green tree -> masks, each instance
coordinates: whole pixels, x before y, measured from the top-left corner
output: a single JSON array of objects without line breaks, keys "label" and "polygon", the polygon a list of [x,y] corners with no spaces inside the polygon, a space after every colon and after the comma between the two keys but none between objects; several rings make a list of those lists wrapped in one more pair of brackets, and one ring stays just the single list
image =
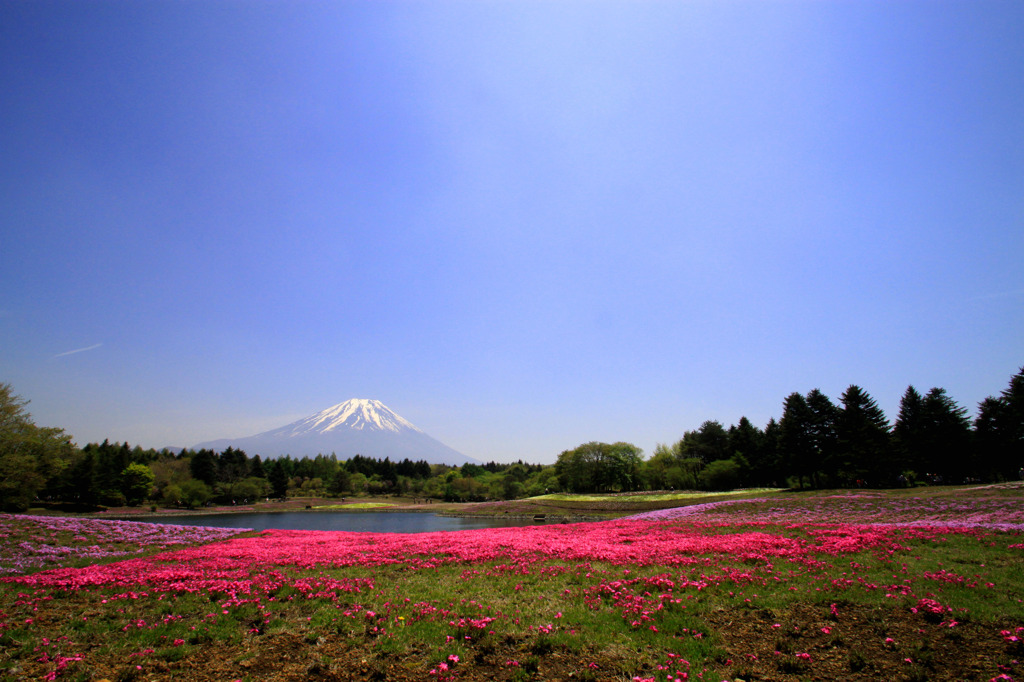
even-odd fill
[{"label": "green tree", "polygon": [[928,463],[926,429],[924,414],[923,397],[911,384],[905,391],[900,401],[898,415],[892,430],[892,439],[897,468],[902,473],[912,472],[923,475],[927,471]]},{"label": "green tree", "polygon": [[840,398],[843,406],[838,421],[838,468],[841,479],[860,479],[871,485],[877,486],[894,483],[899,471],[891,465],[889,428],[887,419],[873,398],[856,385],[850,385]]},{"label": "green tree", "polygon": [[554,465],[541,467],[539,470],[530,474],[525,484],[525,493],[529,496],[535,496],[547,494],[561,490],[559,479]]},{"label": "green tree", "polygon": [[590,492],[597,489],[597,484],[596,476],[600,454],[600,444],[596,442],[591,442],[560,453],[556,461],[556,469],[562,487],[571,492]]},{"label": "green tree", "polygon": [[131,463],[121,473],[121,490],[128,504],[133,506],[140,503],[149,497],[155,478],[154,474],[150,467],[140,463]]},{"label": "green tree", "polygon": [[701,487],[708,490],[719,491],[732,490],[738,486],[741,478],[742,466],[740,462],[734,459],[716,460],[707,465],[700,473],[700,479]]},{"label": "green tree", "polygon": [[202,449],[192,454],[190,462],[190,469],[192,477],[197,480],[201,481],[211,488],[216,484],[218,476],[218,459],[215,453],[208,449]]},{"label": "green tree", "polygon": [[640,482],[639,475],[640,465],[642,461],[642,450],[633,444],[622,442],[617,442],[604,448],[603,475],[603,484],[605,488],[610,490],[629,491],[637,489]]},{"label": "green tree", "polygon": [[259,478],[268,478],[262,462],[261,458],[258,454],[249,460],[249,476]]},{"label": "green tree", "polygon": [[747,455],[750,462],[750,475],[749,479],[754,485],[775,487],[781,485],[785,478],[781,470],[779,459],[779,451],[780,429],[778,422],[772,417],[761,434],[760,445],[755,455]]},{"label": "green tree", "polygon": [[837,459],[838,441],[837,423],[840,411],[823,392],[816,388],[806,395],[805,399],[810,415],[808,430],[809,447],[816,466],[811,473],[816,487],[821,486],[817,476],[819,470],[827,474],[832,481],[839,481],[840,473],[844,468],[844,463]]},{"label": "green tree", "polygon": [[[350,476],[350,483],[349,487],[352,492],[357,495],[366,491],[369,485],[369,481],[366,475],[362,473],[352,473]],[[433,490],[434,494],[429,496],[438,497],[442,496],[441,488],[437,483],[437,479],[430,479],[436,483]]]},{"label": "green tree", "polygon": [[216,459],[216,480],[225,483],[234,483],[247,477],[249,473],[249,467],[248,458],[245,451],[228,446]]},{"label": "green tree", "polygon": [[277,459],[270,462],[266,467],[268,474],[268,480],[270,484],[273,496],[277,498],[285,498],[287,494],[289,478],[288,472],[285,464],[281,459]]},{"label": "green tree", "polygon": [[100,504],[112,506],[120,506],[126,503],[126,499],[121,490],[121,474],[132,461],[132,450],[128,443],[111,443],[106,439],[100,444],[87,444],[83,450],[93,455],[94,460],[91,486],[94,491],[97,500]]},{"label": "green tree", "polygon": [[328,493],[335,495],[342,495],[350,491],[351,481],[351,475],[345,467],[339,467],[334,476],[328,485]]},{"label": "green tree", "polygon": [[697,430],[684,432],[679,448],[683,457],[695,458],[707,463],[721,459],[727,459],[731,454],[729,450],[730,439],[727,431],[719,421],[705,420]]},{"label": "green tree", "polygon": [[1004,433],[1007,447],[1006,457],[1000,466],[1007,471],[1012,463],[1024,469],[1024,367],[1011,379],[1009,385],[1001,394],[1001,399],[1005,407],[1001,417],[1002,421],[999,429]]},{"label": "green tree", "polygon": [[487,473],[487,471],[483,466],[468,462],[465,462],[460,468],[461,475],[464,477],[472,477],[474,478],[479,477]]},{"label": "green tree", "polygon": [[186,481],[179,486],[181,491],[181,501],[187,508],[191,509],[204,506],[212,496],[212,490],[202,481],[193,479],[193,480]]},{"label": "green tree", "polygon": [[28,402],[13,394],[11,386],[5,383],[0,385],[0,508],[7,511],[24,511],[51,480],[56,481],[63,470],[70,464],[75,452],[70,436],[60,429],[37,427],[25,409]]},{"label": "green tree", "polygon": [[[728,433],[729,439],[728,449],[731,457],[740,452],[752,463],[758,460],[763,444],[763,433],[749,421],[748,417],[742,416],[737,425],[731,426]],[[743,475],[749,477],[752,471],[744,471]]]},{"label": "green tree", "polygon": [[975,421],[976,451],[978,455],[978,466],[992,477],[1007,480],[1014,480],[1020,477],[1020,473],[1024,466],[1024,367],[1012,377],[1008,386],[999,397],[989,397],[980,404],[978,417]]},{"label": "green tree", "polygon": [[964,477],[973,473],[974,465],[970,458],[971,448],[971,431],[966,409],[961,407],[941,388],[932,388],[924,398],[922,404],[923,419],[925,426],[925,447],[930,456],[929,465],[932,471],[942,476],[942,483],[960,483]]},{"label": "green tree", "polygon": [[165,505],[176,507],[181,504],[184,497],[183,489],[178,484],[169,484],[163,489],[162,499]]},{"label": "green tree", "polygon": [[95,460],[94,453],[84,450],[77,452],[69,467],[65,468],[59,477],[58,498],[81,505],[87,508],[97,504],[98,498],[96,490],[93,485]]},{"label": "green tree", "polygon": [[270,485],[266,478],[248,477],[233,483],[221,484],[222,496],[224,500],[233,504],[249,504],[261,498],[265,498],[270,491]]},{"label": "green tree", "polygon": [[506,474],[495,480],[496,487],[492,487],[492,496],[506,500],[518,499],[524,495],[524,485],[513,476]]},{"label": "green tree", "polygon": [[667,445],[658,443],[655,447],[653,454],[642,466],[642,476],[648,488],[652,490],[664,490],[670,487],[668,480],[668,471],[675,463],[677,458],[674,449]]},{"label": "green tree", "polygon": [[173,484],[177,485],[191,478],[188,459],[180,458],[171,453],[161,453],[157,460],[148,465],[155,477],[154,485],[155,491],[155,497],[162,498],[167,487]]},{"label": "green tree", "polygon": [[634,445],[622,442],[611,444],[595,442],[589,442],[560,454],[555,465],[562,487],[573,492],[594,492],[616,490],[631,490],[639,484],[639,477],[642,451]]},{"label": "green tree", "polygon": [[803,489],[805,479],[811,479],[819,463],[816,459],[816,453],[812,439],[813,415],[804,396],[794,391],[785,399],[783,413],[779,425],[780,432],[779,443],[783,470],[789,475],[795,476],[799,487]]}]

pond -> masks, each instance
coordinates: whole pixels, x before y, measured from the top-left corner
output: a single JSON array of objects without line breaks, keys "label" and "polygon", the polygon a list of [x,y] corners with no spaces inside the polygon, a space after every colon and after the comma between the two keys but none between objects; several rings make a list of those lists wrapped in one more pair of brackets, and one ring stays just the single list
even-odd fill
[{"label": "pond", "polygon": [[432,513],[370,512],[295,511],[291,512],[252,512],[209,514],[163,515],[136,520],[152,523],[233,528],[308,530],[407,533],[468,530],[486,528],[512,527],[534,525],[535,521],[524,519],[477,518],[439,516]]}]

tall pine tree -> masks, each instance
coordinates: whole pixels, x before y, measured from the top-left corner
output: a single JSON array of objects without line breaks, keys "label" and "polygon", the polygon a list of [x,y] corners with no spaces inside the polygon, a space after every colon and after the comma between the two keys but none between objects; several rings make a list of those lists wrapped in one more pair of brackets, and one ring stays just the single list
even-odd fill
[{"label": "tall pine tree", "polygon": [[977,463],[990,477],[1006,480],[1024,479],[1024,462],[1024,367],[1012,377],[1008,386],[999,397],[987,397],[979,406],[979,413],[975,423],[975,447],[978,458]]},{"label": "tall pine tree", "polygon": [[1002,413],[1000,427],[1005,436],[1007,449],[1001,468],[1008,470],[1016,464],[1024,472],[1024,367],[1012,378],[1008,387],[1002,392],[1001,397],[1005,407]]},{"label": "tall pine tree", "polygon": [[805,399],[800,393],[794,392],[785,399],[780,425],[780,456],[782,469],[789,475],[796,476],[798,485],[802,489],[806,480],[810,483],[817,468],[814,446],[811,434],[813,414]]},{"label": "tall pine tree", "polygon": [[871,396],[858,386],[851,384],[840,397],[842,408],[838,421],[838,450],[842,475],[849,479],[865,481],[865,485],[878,486],[893,484],[898,473],[892,470],[890,453],[889,425],[884,413]]},{"label": "tall pine tree", "polygon": [[754,480],[760,485],[766,486],[781,487],[785,482],[785,476],[780,463],[780,447],[781,429],[778,422],[772,417],[764,427],[760,454],[757,460],[751,462],[754,473]]},{"label": "tall pine tree", "polygon": [[941,388],[932,388],[924,398],[922,403],[925,443],[929,457],[929,465],[935,473],[942,477],[942,482],[949,484],[962,483],[967,476],[977,474],[972,456],[970,422],[966,415],[966,409],[961,407]]},{"label": "tall pine tree", "polygon": [[974,423],[974,437],[975,461],[982,476],[989,480],[1011,480],[1017,477],[1018,471],[1011,456],[1010,437],[1005,431],[1007,421],[1006,414],[1006,405],[1003,400],[990,396],[980,403],[978,415]]},{"label": "tall pine tree", "polygon": [[923,399],[920,393],[910,384],[900,401],[898,416],[892,432],[893,447],[898,467],[901,473],[908,472],[915,476],[925,476],[928,464]]},{"label": "tall pine tree", "polygon": [[[813,456],[819,467],[829,478],[832,485],[839,481],[842,468],[841,464],[837,459],[837,450],[838,444],[837,425],[839,410],[823,392],[816,388],[807,394],[806,402],[811,414],[811,419],[809,427],[809,435]],[[819,486],[819,482],[815,476],[815,485]]]}]

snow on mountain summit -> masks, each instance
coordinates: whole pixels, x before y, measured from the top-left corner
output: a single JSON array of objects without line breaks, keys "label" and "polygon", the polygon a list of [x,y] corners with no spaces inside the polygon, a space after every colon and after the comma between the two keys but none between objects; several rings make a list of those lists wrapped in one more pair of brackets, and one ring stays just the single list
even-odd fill
[{"label": "snow on mountain summit", "polygon": [[397,432],[405,430],[421,431],[419,429],[377,400],[361,399],[351,399],[321,411],[295,424],[295,433],[312,431],[323,433],[342,427],[360,430],[383,430]]},{"label": "snow on mountain summit", "polygon": [[362,399],[350,399],[309,416],[276,431],[283,436],[299,436],[311,434],[323,434],[337,430],[405,432],[409,431],[422,432],[418,428],[397,414],[378,400]]}]

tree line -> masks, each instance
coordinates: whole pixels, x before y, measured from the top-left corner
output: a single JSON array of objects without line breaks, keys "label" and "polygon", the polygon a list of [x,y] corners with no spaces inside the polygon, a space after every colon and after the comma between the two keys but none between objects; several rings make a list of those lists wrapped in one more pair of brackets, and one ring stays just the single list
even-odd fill
[{"label": "tree line", "polygon": [[195,508],[209,503],[244,504],[263,499],[293,496],[399,495],[451,501],[511,499],[553,492],[617,492],[682,489],[724,490],[739,487],[878,487],[1020,479],[1024,465],[1024,367],[1000,394],[981,401],[975,420],[940,387],[922,394],[911,385],[903,394],[892,426],[871,395],[853,384],[834,402],[818,389],[785,397],[781,417],[760,429],[744,417],[729,427],[709,419],[671,445],[659,444],[648,460],[635,444],[590,442],[560,453],[554,465],[487,463],[456,467],[406,459],[396,462],[357,455],[342,461],[335,454],[263,460],[238,449],[161,451],[105,441],[78,448],[62,429],[36,426],[9,384],[0,384],[0,509],[19,512],[35,502],[63,502],[81,509],[151,503]]},{"label": "tree line", "polygon": [[804,394],[793,392],[784,399],[781,419],[772,418],[762,430],[743,417],[728,428],[710,419],[672,445],[658,445],[651,457],[644,462],[633,445],[589,443],[561,453],[556,464],[561,482],[569,491],[581,492],[677,489],[725,490],[740,487],[887,487],[979,481],[1004,481],[1024,478],[1024,367],[999,395],[981,401],[977,417],[971,422],[966,411],[941,388],[933,388],[923,395],[911,385],[903,394],[895,422],[891,425],[875,400],[858,385],[850,385],[835,403],[818,388]]},{"label": "tree line", "polygon": [[557,487],[552,466],[511,463],[466,464],[458,467],[405,459],[395,462],[358,455],[341,461],[335,454],[297,457],[287,456],[266,460],[230,446],[220,453],[209,449],[171,451],[133,447],[126,443],[90,443],[79,449],[62,429],[36,427],[25,408],[27,402],[14,395],[9,384],[0,384],[0,510],[23,511],[33,504],[62,504],[82,510],[147,503],[186,508],[202,507],[207,504],[246,504],[261,500],[300,496],[399,495],[460,502],[519,498]]}]

